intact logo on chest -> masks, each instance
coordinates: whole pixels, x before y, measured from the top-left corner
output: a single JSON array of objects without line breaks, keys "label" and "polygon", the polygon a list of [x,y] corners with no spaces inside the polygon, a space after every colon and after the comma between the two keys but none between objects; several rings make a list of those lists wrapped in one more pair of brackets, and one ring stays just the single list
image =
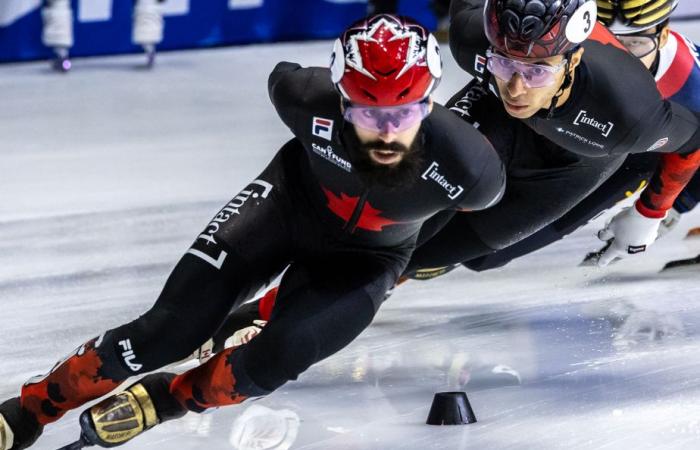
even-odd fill
[{"label": "intact logo on chest", "polygon": [[460,185],[456,185],[452,184],[447,180],[445,176],[440,174],[438,170],[440,165],[437,162],[433,161],[428,168],[422,175],[421,178],[425,180],[431,180],[435,182],[445,190],[446,190],[448,194],[448,198],[452,200],[456,199],[465,189]]},{"label": "intact logo on chest", "polygon": [[611,132],[614,127],[614,123],[610,122],[600,122],[593,117],[588,114],[586,110],[580,110],[576,118],[574,119],[573,124],[577,126],[586,125],[594,128],[598,130],[603,136],[607,138]]}]

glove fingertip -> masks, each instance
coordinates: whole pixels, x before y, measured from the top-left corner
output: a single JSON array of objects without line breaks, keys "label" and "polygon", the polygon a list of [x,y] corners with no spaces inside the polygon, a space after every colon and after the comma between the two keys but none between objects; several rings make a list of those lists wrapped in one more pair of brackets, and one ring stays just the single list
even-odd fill
[{"label": "glove fingertip", "polygon": [[607,241],[613,238],[615,236],[606,228],[599,230],[597,234],[598,239],[603,241]]}]

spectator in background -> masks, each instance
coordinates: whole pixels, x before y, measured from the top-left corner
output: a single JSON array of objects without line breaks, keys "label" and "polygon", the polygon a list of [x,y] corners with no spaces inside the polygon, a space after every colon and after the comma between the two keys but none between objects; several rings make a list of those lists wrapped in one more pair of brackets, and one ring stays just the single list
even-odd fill
[{"label": "spectator in background", "polygon": [[[43,25],[42,40],[43,44],[53,49],[55,53],[54,68],[65,73],[71,68],[69,53],[74,42],[73,31],[73,12],[71,8],[70,0],[46,0],[42,12]],[[155,56],[155,46],[162,41],[164,24],[159,5],[163,0],[134,0],[132,39],[134,43],[143,47],[148,56],[148,65],[152,66]]]}]

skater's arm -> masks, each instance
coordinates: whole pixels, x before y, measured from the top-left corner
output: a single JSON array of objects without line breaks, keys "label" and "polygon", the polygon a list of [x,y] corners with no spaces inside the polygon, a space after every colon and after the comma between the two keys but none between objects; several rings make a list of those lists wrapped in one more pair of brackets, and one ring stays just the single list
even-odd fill
[{"label": "skater's arm", "polygon": [[481,141],[484,146],[480,149],[481,159],[483,165],[480,174],[467,190],[465,195],[456,208],[463,211],[474,211],[488,208],[499,202],[505,191],[506,183],[505,168],[500,157],[492,146],[485,138],[481,138],[477,142]]},{"label": "skater's arm", "polygon": [[[647,188],[643,191],[637,204],[638,211],[647,217],[664,217],[667,211],[672,207],[675,200],[695,174],[700,164],[700,113],[691,113],[678,105],[672,104],[673,109],[680,111],[674,112],[663,132],[656,135],[660,138],[676,144],[669,148],[672,152],[661,155],[660,163]],[[693,130],[689,138],[683,139],[689,133],[688,129]],[[673,122],[679,122],[676,126]]]},{"label": "skater's arm", "polygon": [[450,7],[449,43],[452,54],[461,68],[473,76],[478,77],[483,75],[483,64],[478,63],[477,55],[484,56],[489,44],[484,31],[484,21],[483,16],[484,0],[452,0]]},{"label": "skater's arm", "polygon": [[[654,128],[654,122],[644,124],[656,132],[656,143],[643,142],[642,148],[646,148],[650,151],[658,149],[670,152],[661,156],[659,165],[649,184],[633,207],[624,210],[615,216],[598,234],[599,239],[610,242],[607,248],[600,256],[597,264],[604,267],[617,259],[644,252],[657,239],[659,226],[676,199],[694,175],[700,165],[700,132],[698,122],[687,110],[679,109],[680,114],[669,116],[667,121],[655,122],[659,125]],[[649,132],[639,131],[640,136],[648,136]],[[690,114],[684,117],[683,110]]]},{"label": "skater's arm", "polygon": [[305,68],[296,63],[286,62],[279,62],[268,78],[268,90],[270,98],[278,114],[283,121],[294,133],[297,129],[298,121],[305,116],[303,112],[309,109],[308,105],[325,92],[335,92],[331,80],[330,70],[326,68],[314,67]]},{"label": "skater's arm", "polygon": [[700,149],[688,154],[672,153],[662,155],[657,171],[652,177],[647,188],[643,191],[637,204],[637,209],[647,217],[664,217],[666,213],[671,207],[680,193],[694,176],[700,166]]}]

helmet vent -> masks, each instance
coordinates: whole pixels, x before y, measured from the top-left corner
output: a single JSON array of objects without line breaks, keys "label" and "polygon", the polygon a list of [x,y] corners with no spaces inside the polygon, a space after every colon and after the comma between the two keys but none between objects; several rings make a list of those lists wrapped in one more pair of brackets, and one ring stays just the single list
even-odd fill
[{"label": "helmet vent", "polygon": [[365,89],[362,89],[363,94],[373,102],[377,102],[378,98]]}]

